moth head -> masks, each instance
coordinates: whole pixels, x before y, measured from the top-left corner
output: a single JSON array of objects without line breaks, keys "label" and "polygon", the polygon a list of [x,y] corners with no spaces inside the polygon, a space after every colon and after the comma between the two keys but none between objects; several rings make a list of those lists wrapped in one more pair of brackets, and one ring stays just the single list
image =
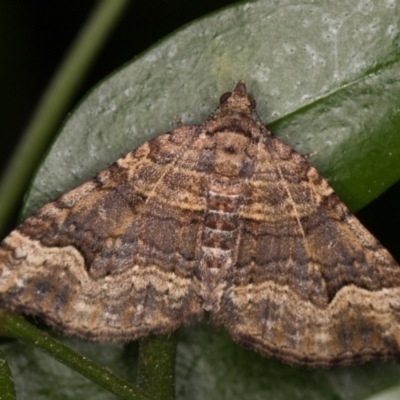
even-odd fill
[{"label": "moth head", "polygon": [[221,95],[220,100],[220,106],[224,108],[235,108],[246,109],[251,112],[255,111],[256,106],[256,102],[254,98],[247,94],[246,86],[242,79],[236,86],[232,92],[227,92]]}]

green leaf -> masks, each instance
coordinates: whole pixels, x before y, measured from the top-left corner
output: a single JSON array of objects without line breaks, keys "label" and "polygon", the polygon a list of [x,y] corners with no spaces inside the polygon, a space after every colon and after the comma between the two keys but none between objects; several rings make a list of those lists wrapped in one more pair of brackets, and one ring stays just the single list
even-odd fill
[{"label": "green leaf", "polygon": [[[279,137],[302,153],[318,152],[310,160],[328,180],[353,211],[365,205],[400,178],[400,87],[399,14],[395,0],[378,1],[358,0],[327,2],[289,0],[284,2],[256,1],[238,4],[202,19],[173,34],[105,80],[88,95],[68,119],[39,170],[26,203],[25,216],[45,203],[81,183],[136,146],[175,126],[173,116],[177,116],[185,123],[200,123],[218,103],[219,96],[232,88],[239,79],[245,79],[249,90],[257,100],[259,114]],[[233,343],[225,333],[213,330],[203,323],[182,329],[178,349],[176,379],[178,399],[310,399],[363,399],[387,388],[400,384],[400,367],[395,364],[371,364],[328,371],[298,369],[264,358]],[[14,377],[18,385],[24,387],[34,365],[46,366],[47,361],[22,344],[12,343],[5,349],[19,356],[14,367],[20,372]],[[52,368],[48,368],[40,383],[41,389],[54,393],[49,383],[55,380],[64,385],[75,385],[75,376],[52,374]],[[89,345],[100,358],[103,351],[120,352],[105,345]],[[84,391],[86,387],[81,381],[78,386]]]}]

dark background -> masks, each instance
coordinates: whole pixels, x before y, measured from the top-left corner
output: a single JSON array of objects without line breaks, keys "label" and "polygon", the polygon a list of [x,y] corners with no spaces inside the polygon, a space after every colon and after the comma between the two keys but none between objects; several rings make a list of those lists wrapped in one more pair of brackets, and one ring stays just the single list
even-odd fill
[{"label": "dark background", "polygon": [[[0,0],[0,7],[0,164],[0,172],[4,170],[7,160],[34,110],[37,103],[69,47],[86,20],[97,1],[84,0]],[[151,1],[133,1],[103,49],[75,99],[75,103],[96,83],[110,73],[182,25],[211,12],[235,2],[227,0],[155,0]],[[400,225],[400,185],[397,184],[378,199],[356,214],[371,231],[391,252],[400,261],[400,244],[397,238],[397,230]]]}]

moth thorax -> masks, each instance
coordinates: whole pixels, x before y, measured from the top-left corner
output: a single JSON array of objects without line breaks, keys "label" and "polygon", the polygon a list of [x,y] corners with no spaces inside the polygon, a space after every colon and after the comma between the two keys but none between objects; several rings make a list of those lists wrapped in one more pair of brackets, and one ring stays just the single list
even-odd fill
[{"label": "moth thorax", "polygon": [[216,133],[216,148],[214,164],[214,173],[233,179],[241,176],[241,171],[243,170],[247,157],[246,150],[250,143],[250,139],[240,133],[236,133],[228,131]]}]

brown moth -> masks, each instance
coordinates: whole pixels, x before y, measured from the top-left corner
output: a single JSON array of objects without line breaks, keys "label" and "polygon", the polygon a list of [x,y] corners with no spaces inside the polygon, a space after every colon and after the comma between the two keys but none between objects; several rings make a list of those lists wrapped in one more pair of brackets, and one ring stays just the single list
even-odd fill
[{"label": "brown moth", "polygon": [[221,95],[221,104],[201,126],[185,125],[164,134],[132,151],[91,180],[43,207],[5,238],[0,247],[0,305],[7,309],[39,316],[62,333],[96,341],[128,341],[154,334],[166,334],[191,321],[201,319],[206,309],[214,325],[225,327],[237,342],[266,356],[272,356],[291,364],[313,367],[356,364],[371,360],[394,360],[400,355],[400,268],[391,256],[349,211],[321,176],[303,157],[270,133],[256,114],[254,100],[248,96],[244,82],[240,80],[233,92]]}]

